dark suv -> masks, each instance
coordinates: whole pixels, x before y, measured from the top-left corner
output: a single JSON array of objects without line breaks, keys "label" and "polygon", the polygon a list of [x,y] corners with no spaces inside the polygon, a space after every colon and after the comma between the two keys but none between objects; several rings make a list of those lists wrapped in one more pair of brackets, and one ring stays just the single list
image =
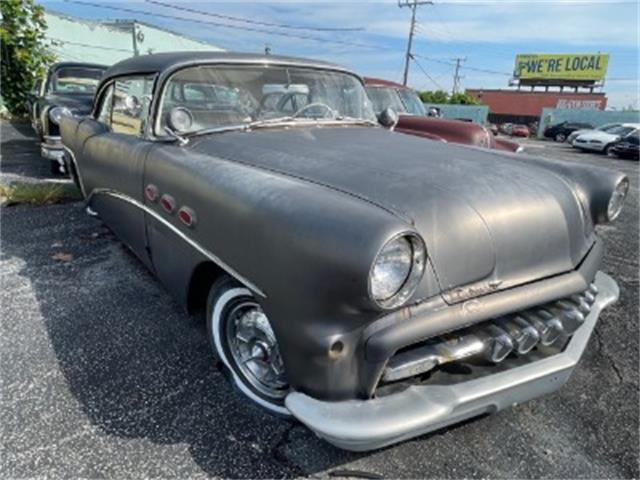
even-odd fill
[{"label": "dark suv", "polygon": [[571,133],[577,130],[582,129],[592,129],[595,127],[589,123],[571,122],[566,121],[549,127],[544,131],[544,136],[547,138],[551,138],[558,142],[564,142]]}]

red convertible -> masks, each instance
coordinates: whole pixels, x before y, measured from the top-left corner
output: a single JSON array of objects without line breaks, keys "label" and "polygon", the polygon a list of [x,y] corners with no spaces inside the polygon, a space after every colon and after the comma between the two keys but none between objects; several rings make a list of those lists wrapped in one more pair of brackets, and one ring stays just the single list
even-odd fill
[{"label": "red convertible", "polygon": [[517,143],[495,137],[489,130],[482,126],[474,123],[457,120],[438,118],[428,116],[424,105],[415,91],[397,83],[381,79],[364,77],[365,84],[368,95],[373,104],[374,111],[378,114],[389,107],[396,111],[399,115],[399,120],[394,130],[404,133],[447,142],[472,145],[480,147],[513,152],[522,152],[522,147]]}]

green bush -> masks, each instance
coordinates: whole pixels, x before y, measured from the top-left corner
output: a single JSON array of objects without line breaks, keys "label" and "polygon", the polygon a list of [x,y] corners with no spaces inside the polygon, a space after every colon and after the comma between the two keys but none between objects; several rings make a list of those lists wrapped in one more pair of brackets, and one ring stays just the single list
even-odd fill
[{"label": "green bush", "polygon": [[10,113],[15,116],[21,116],[27,114],[27,98],[37,79],[44,76],[48,64],[54,60],[53,56],[49,53],[45,43],[46,22],[44,16],[44,7],[35,4],[33,0],[0,0],[0,11],[2,18],[0,25],[1,59],[0,75],[2,80],[2,96],[4,104]]},{"label": "green bush", "polygon": [[418,93],[423,103],[432,104],[452,104],[475,105],[481,104],[475,98],[463,93],[457,93],[450,96],[446,91],[440,90],[435,91],[423,91]]}]

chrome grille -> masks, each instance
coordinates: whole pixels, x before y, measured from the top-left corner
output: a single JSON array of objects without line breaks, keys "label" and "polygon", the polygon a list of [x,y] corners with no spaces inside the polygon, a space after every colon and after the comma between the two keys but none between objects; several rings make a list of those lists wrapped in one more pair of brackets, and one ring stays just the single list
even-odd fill
[{"label": "chrome grille", "polygon": [[427,373],[442,364],[478,359],[500,364],[510,354],[524,356],[538,345],[549,346],[572,335],[583,323],[590,312],[598,292],[597,287],[592,283],[588,289],[580,293],[532,308],[487,321],[458,331],[443,335],[404,350],[392,357],[388,362],[382,376],[382,382],[391,382]]}]

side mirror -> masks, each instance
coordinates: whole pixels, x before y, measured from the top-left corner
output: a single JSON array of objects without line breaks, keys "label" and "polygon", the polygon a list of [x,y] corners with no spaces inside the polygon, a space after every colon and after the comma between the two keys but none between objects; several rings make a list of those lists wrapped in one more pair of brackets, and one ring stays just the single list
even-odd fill
[{"label": "side mirror", "polygon": [[129,114],[135,117],[139,116],[142,106],[140,100],[135,96],[131,95],[127,95],[124,99],[123,103],[126,110]]},{"label": "side mirror", "polygon": [[193,117],[189,110],[183,107],[175,107],[170,110],[167,116],[167,124],[170,129],[174,132],[180,134],[186,133],[192,128],[193,124]]},{"label": "side mirror", "polygon": [[383,126],[391,130],[395,127],[399,120],[399,116],[397,112],[390,107],[383,109],[378,116],[378,122]]}]

